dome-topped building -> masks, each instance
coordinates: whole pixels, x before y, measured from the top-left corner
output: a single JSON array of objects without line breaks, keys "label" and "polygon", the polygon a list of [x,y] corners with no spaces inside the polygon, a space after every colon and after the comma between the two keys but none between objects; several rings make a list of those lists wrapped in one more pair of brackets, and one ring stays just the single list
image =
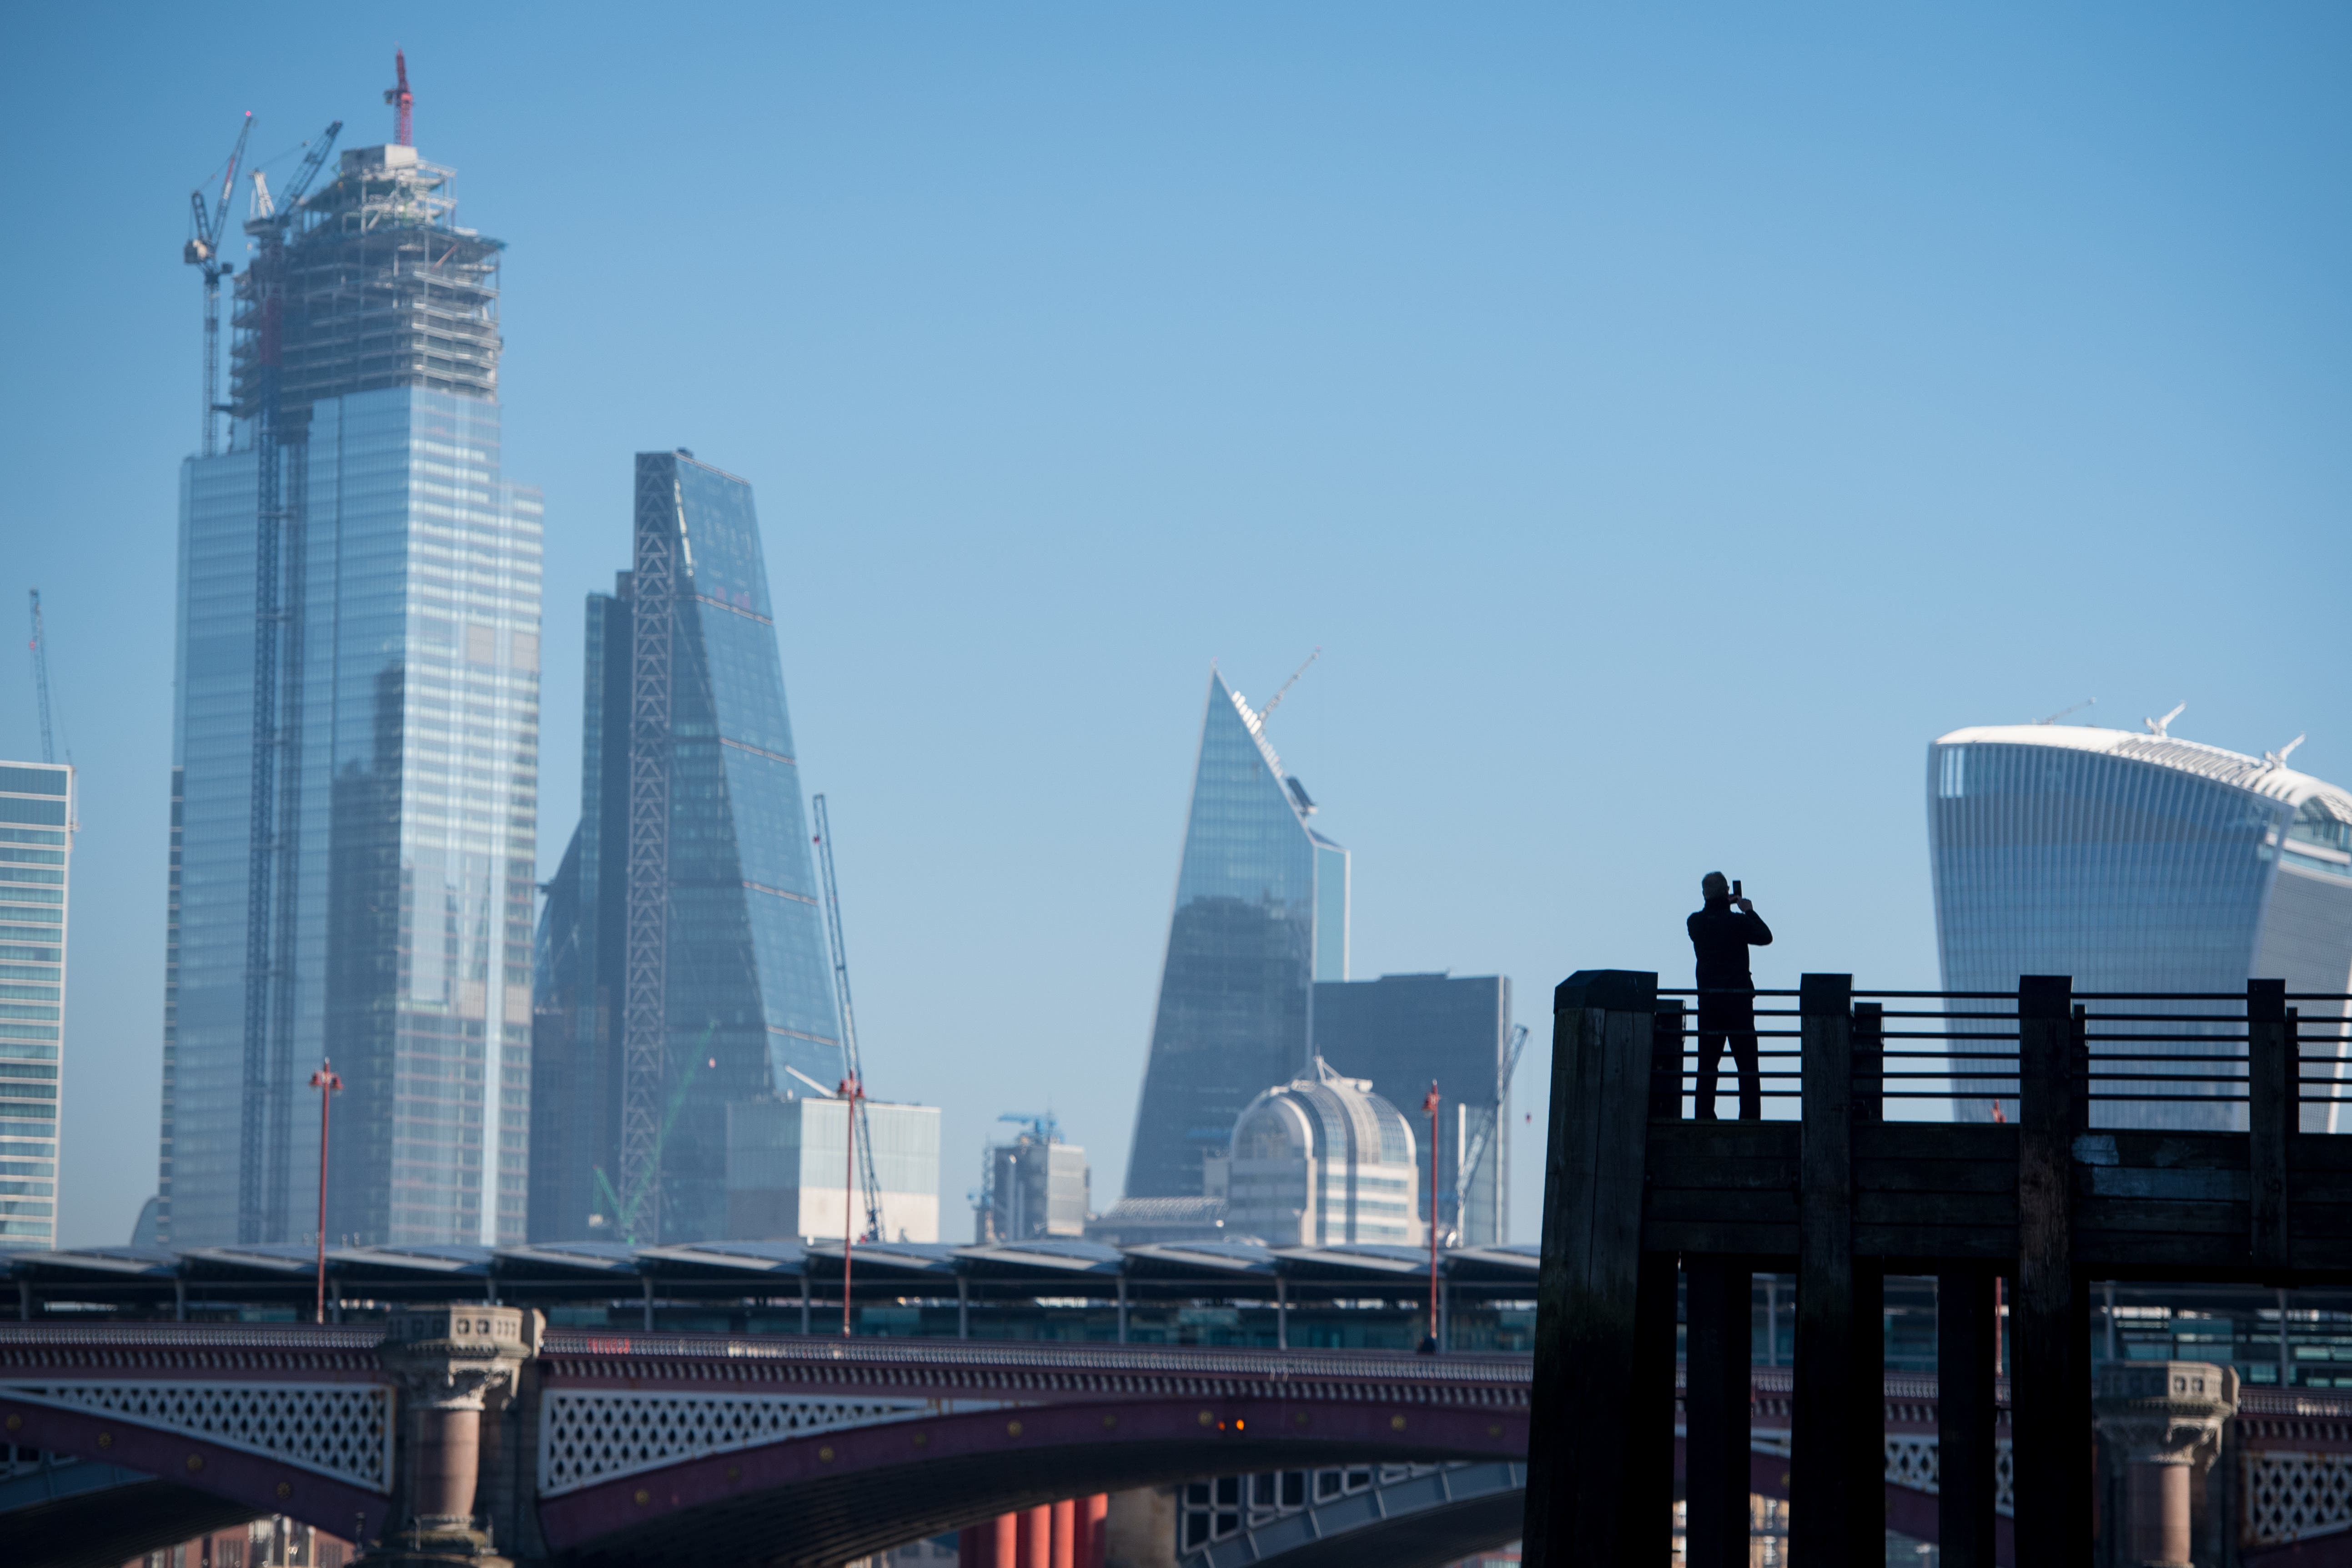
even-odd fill
[{"label": "dome-topped building", "polygon": [[1378,1243],[1418,1246],[1426,1237],[1417,1213],[1418,1150],[1412,1129],[1404,1116],[1365,1080],[1342,1077],[1317,1056],[1307,1076],[1259,1094],[1237,1120],[1233,1134],[1227,1231],[1281,1246]]}]

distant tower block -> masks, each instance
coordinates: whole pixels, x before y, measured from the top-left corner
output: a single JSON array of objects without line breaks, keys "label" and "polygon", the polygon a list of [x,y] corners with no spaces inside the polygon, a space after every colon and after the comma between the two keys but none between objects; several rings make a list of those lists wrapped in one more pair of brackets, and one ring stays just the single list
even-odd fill
[{"label": "distant tower block", "polygon": [[1236,1118],[1268,1085],[1288,1082],[1308,1068],[1313,984],[1347,978],[1349,854],[1307,825],[1316,805],[1298,781],[1286,775],[1255,710],[1212,672],[1169,940],[1125,1189],[1128,1197],[1197,1197],[1202,1192],[1205,1159],[1224,1153]]}]

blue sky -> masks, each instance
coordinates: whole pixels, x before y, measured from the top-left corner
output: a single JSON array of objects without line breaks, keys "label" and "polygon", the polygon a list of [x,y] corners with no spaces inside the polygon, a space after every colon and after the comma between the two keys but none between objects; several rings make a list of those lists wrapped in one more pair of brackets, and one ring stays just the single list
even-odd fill
[{"label": "blue sky", "polygon": [[[576,817],[581,598],[625,561],[631,452],[684,444],[757,486],[804,780],[832,802],[862,1026],[876,1091],[945,1106],[950,1235],[996,1112],[1052,1108],[1095,1157],[1097,1205],[1116,1197],[1139,1079],[1209,661],[1259,701],[1318,644],[1272,734],[1356,859],[1355,970],[1508,973],[1537,1037],[1519,1077],[1522,1112],[1542,1104],[1550,984],[1580,966],[1687,969],[1679,923],[1706,868],[1740,875],[1780,934],[1759,978],[1836,969],[1885,986],[1936,980],[1924,838],[1924,745],[1951,727],[2031,719],[2094,695],[2107,724],[2189,704],[2175,733],[2259,752],[2309,730],[2298,766],[2352,777],[2345,686],[2347,466],[2347,15],[2325,6],[966,6],[29,7],[0,20],[17,283],[0,299],[0,589],[44,591],[59,712],[84,778],[70,989],[63,1234],[71,1243],[121,1240],[154,1178],[175,482],[194,437],[198,279],[178,261],[186,199],[253,109],[264,156],[345,119],[347,145],[385,138],[392,48],[408,50],[423,154],[458,168],[461,220],[505,240],[507,466],[547,492],[549,574],[541,857],[551,868]],[[26,660],[0,668],[0,754],[36,750]],[[1519,1139],[1514,1229],[1534,1233],[1540,1148]]]}]

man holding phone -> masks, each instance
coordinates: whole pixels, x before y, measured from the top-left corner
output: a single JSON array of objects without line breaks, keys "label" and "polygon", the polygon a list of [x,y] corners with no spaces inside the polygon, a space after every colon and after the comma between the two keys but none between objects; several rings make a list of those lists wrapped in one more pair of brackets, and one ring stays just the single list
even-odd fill
[{"label": "man holding phone", "polygon": [[1740,1120],[1760,1120],[1760,1084],[1749,947],[1769,945],[1773,936],[1737,882],[1728,882],[1721,872],[1708,872],[1702,879],[1704,908],[1689,916],[1686,926],[1696,954],[1699,1050],[1693,1112],[1696,1120],[1715,1120],[1715,1081],[1719,1059],[1728,1041],[1738,1077]]}]

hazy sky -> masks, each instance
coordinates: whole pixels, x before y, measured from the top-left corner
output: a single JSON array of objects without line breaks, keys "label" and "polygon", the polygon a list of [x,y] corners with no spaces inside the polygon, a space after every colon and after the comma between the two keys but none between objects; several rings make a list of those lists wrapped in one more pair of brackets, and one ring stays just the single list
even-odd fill
[{"label": "hazy sky", "polygon": [[[869,1076],[877,1093],[945,1106],[945,1234],[959,1238],[993,1116],[1051,1107],[1094,1158],[1098,1207],[1117,1197],[1140,1079],[1210,661],[1260,702],[1315,645],[1327,651],[1277,713],[1272,737],[1356,858],[1354,970],[1508,973],[1536,1038],[1519,1074],[1521,1113],[1543,1103],[1551,984],[1580,966],[1688,969],[1679,921],[1711,866],[1741,877],[1780,933],[1759,978],[1839,969],[1882,986],[1936,981],[1922,810],[1926,742],[1960,724],[2026,721],[2090,696],[2107,724],[2189,704],[2175,733],[2259,752],[2309,730],[2298,766],[2352,778],[2345,621],[2352,15],[2334,6],[24,6],[0,19],[1,154],[19,258],[0,309],[0,616],[44,591],[59,715],[83,777],[68,1022],[63,1238],[120,1242],[155,1179],[176,471],[195,440],[199,279],[179,261],[188,190],[220,163],[247,109],[266,157],[342,118],[347,146],[386,139],[392,48],[408,49],[421,153],[459,170],[460,221],[503,239],[507,473],[546,490],[548,568],[541,865],[551,870],[576,820],[583,596],[626,562],[631,453],[683,444],[757,486],[803,781],[830,796]],[[37,751],[27,660],[0,664],[0,755]],[[1540,1148],[1516,1146],[1514,1231],[1534,1233]]]}]

